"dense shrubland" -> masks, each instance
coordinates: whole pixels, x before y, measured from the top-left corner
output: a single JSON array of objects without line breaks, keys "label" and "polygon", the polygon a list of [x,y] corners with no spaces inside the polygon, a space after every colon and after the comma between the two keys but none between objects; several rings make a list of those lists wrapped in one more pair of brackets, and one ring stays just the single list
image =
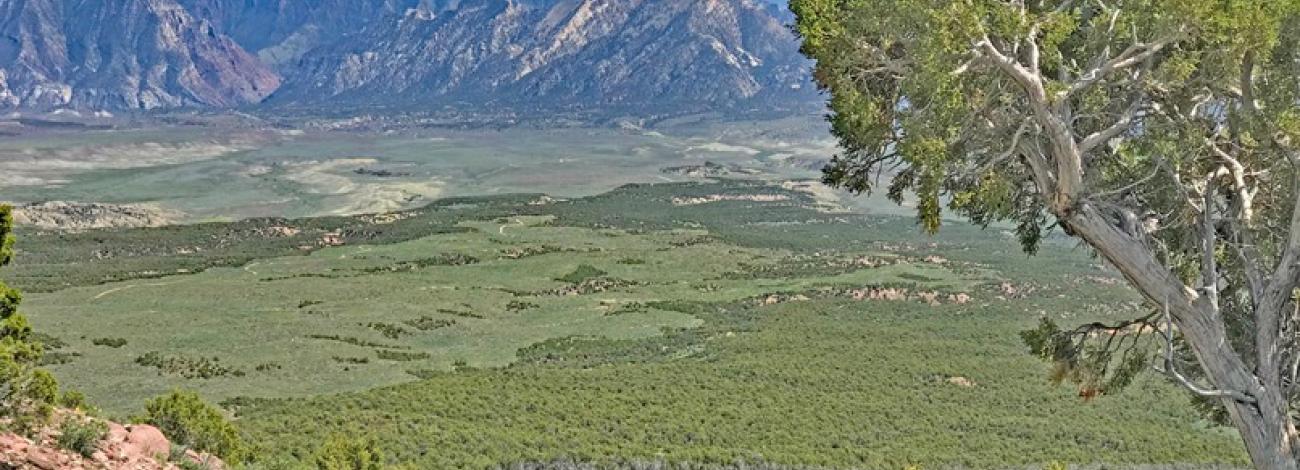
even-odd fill
[{"label": "dense shrubland", "polygon": [[[320,362],[340,380],[391,369],[413,383],[360,392],[291,399],[231,398],[221,403],[240,416],[235,425],[255,468],[311,468],[323,454],[332,462],[403,464],[416,468],[653,468],[665,461],[673,467],[733,469],[858,468],[1041,466],[1048,462],[1240,464],[1243,458],[1223,431],[1197,419],[1172,388],[1150,377],[1140,377],[1129,391],[1082,404],[1074,392],[1050,387],[1011,329],[1032,328],[1043,314],[1064,320],[1104,320],[1133,312],[1134,297],[1124,289],[1088,278],[1109,276],[1085,256],[1064,250],[1051,239],[1039,260],[1017,254],[1013,237],[959,226],[939,237],[916,242],[910,221],[816,212],[806,196],[748,182],[627,187],[604,195],[501,212],[552,216],[548,225],[576,238],[525,242],[514,246],[547,246],[557,251],[500,260],[501,246],[490,246],[481,263],[458,267],[456,273],[477,273],[497,261],[549,271],[534,284],[513,292],[504,280],[486,304],[453,289],[436,290],[456,300],[384,304],[396,310],[390,317],[351,305],[340,308],[329,292],[292,290],[255,315],[319,320],[318,328],[297,330],[277,348],[306,344],[331,350]],[[464,341],[457,329],[520,318],[550,323],[555,303],[599,294],[610,299],[598,320],[622,326],[645,316],[670,314],[701,321],[697,327],[669,327],[653,338],[614,340],[582,335],[540,341],[517,352],[514,366],[490,369],[458,356],[431,361],[422,341]],[[664,268],[679,253],[737,256],[757,249],[756,264],[730,267],[689,282],[618,284],[615,276]],[[854,301],[849,288],[897,286],[934,289],[970,286],[975,302],[934,306],[915,301]],[[237,365],[260,372],[238,380],[285,379],[304,366],[286,358],[256,357]],[[673,207],[672,198],[779,191],[788,198],[771,204],[724,198],[715,203]],[[440,209],[402,220],[434,232],[453,230],[475,236],[498,233],[497,225],[437,225],[429,220]],[[633,253],[601,253],[576,241],[630,239],[639,234],[655,234]],[[917,265],[888,281],[845,281],[843,276],[889,270],[877,254]],[[88,261],[81,269],[110,277],[131,272],[122,259]],[[107,354],[143,355],[154,348],[125,333],[130,341],[121,348],[96,348]],[[369,282],[388,275],[417,279],[438,267],[367,272]],[[346,283],[372,303],[373,287],[354,279],[301,281]],[[152,243],[153,231],[114,233],[133,244]],[[233,375],[193,382],[216,388],[237,385]],[[29,280],[64,268],[23,265]],[[371,253],[365,265],[396,266],[394,259]],[[204,409],[189,399],[172,399],[170,408]],[[754,291],[725,298],[736,282]],[[952,261],[941,266],[923,259],[936,254]],[[1006,296],[998,284],[1015,284],[1018,293]],[[411,334],[383,337],[390,326]],[[493,338],[491,330],[468,330],[486,339]],[[191,357],[168,348],[163,357]],[[358,309],[365,318],[338,318]],[[365,240],[378,246],[398,237]],[[202,424],[214,415],[193,411]],[[69,282],[98,283],[85,275]],[[600,261],[572,259],[596,253]],[[366,233],[391,230],[374,225]]]}]

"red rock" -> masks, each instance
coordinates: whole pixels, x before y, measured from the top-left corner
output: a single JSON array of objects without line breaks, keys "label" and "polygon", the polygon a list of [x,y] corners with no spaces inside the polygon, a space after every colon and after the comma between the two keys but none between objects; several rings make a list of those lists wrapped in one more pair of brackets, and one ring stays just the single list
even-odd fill
[{"label": "red rock", "polygon": [[115,443],[120,442],[125,442],[129,434],[126,428],[117,423],[109,422],[108,425],[108,431],[106,435],[106,441]]},{"label": "red rock", "polygon": [[43,470],[53,470],[59,467],[58,454],[51,450],[33,447],[28,452],[26,458],[27,462],[34,466]]},{"label": "red rock", "polygon": [[170,453],[170,442],[157,428],[147,425],[134,425],[129,428],[129,432],[124,449],[128,454],[132,454],[136,456],[150,458],[157,456],[167,457]]}]

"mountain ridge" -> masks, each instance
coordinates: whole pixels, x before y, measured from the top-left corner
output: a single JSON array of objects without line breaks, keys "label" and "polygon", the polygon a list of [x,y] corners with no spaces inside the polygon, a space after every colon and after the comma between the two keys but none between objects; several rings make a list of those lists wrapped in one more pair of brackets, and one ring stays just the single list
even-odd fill
[{"label": "mountain ridge", "polygon": [[259,102],[280,86],[280,77],[228,37],[217,33],[207,21],[195,18],[173,0],[0,0],[0,107],[23,108],[159,109],[194,106],[230,107]]},{"label": "mountain ridge", "polygon": [[109,0],[0,0],[0,109],[76,109],[145,110],[185,108],[320,109],[350,107],[533,111],[601,109],[614,113],[687,113],[748,109],[781,110],[811,104],[810,63],[798,53],[797,41],[768,0]]}]

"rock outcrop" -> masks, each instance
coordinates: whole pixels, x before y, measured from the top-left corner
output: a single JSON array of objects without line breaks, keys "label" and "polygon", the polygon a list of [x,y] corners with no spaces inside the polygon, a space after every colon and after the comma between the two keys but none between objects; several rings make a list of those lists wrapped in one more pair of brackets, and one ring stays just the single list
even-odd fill
[{"label": "rock outcrop", "polygon": [[14,223],[49,230],[83,230],[105,228],[122,228],[155,227],[176,223],[181,214],[152,205],[140,204],[122,204],[81,203],[53,201],[48,202],[19,204],[14,205]]},{"label": "rock outcrop", "polygon": [[[134,425],[126,426],[107,421],[108,432],[94,447],[89,456],[61,448],[58,444],[60,431],[54,427],[40,429],[30,438],[11,433],[0,434],[0,468],[22,470],[84,469],[109,470],[181,470],[183,464],[211,470],[221,470],[226,468],[224,462],[214,456],[193,451],[173,449],[171,442],[155,427],[147,425]],[[55,422],[61,422],[69,417],[83,421],[92,419],[70,411],[59,411]]]}]

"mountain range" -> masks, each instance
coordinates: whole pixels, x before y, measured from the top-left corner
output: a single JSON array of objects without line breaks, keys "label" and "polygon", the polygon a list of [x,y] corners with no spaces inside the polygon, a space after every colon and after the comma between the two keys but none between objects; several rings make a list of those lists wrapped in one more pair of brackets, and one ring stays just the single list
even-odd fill
[{"label": "mountain range", "polygon": [[599,109],[632,114],[791,108],[812,102],[807,60],[798,53],[797,40],[786,26],[789,14],[770,0],[0,0],[0,109],[155,110],[181,108],[242,108],[327,109],[377,107],[436,109],[499,109],[533,111]]}]

